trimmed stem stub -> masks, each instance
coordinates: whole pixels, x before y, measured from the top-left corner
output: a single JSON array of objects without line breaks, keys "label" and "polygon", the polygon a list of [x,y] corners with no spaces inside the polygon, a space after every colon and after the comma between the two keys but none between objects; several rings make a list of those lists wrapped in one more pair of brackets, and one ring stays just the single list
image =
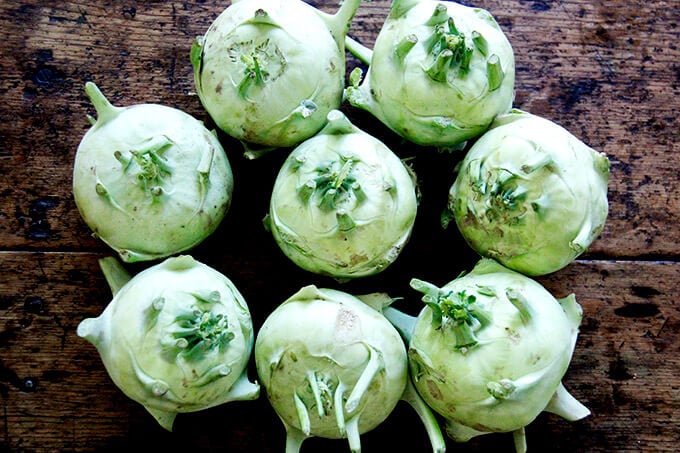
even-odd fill
[{"label": "trimmed stem stub", "polygon": [[357,132],[358,130],[342,112],[338,110],[331,110],[327,115],[327,124],[320,132],[320,134],[333,135],[344,135]]},{"label": "trimmed stem stub", "polygon": [[483,56],[487,56],[488,52],[488,43],[486,39],[479,32],[473,31],[471,35],[474,44],[477,49]]},{"label": "trimmed stem stub", "polygon": [[417,36],[414,34],[409,34],[400,41],[397,46],[395,50],[395,54],[397,57],[398,61],[402,62],[406,56],[413,48],[417,44],[418,40]]},{"label": "trimmed stem stub", "polygon": [[426,23],[426,25],[434,26],[442,23],[448,20],[447,6],[441,3],[437,3],[433,13]]},{"label": "trimmed stem stub", "polygon": [[494,91],[498,89],[502,84],[505,75],[501,66],[500,59],[495,53],[488,58],[487,63],[487,75],[489,86],[489,91]]},{"label": "trimmed stem stub", "polygon": [[487,390],[491,396],[493,396],[497,400],[504,400],[510,397],[515,391],[517,387],[515,383],[508,379],[503,379],[499,381],[492,381],[487,383]]}]

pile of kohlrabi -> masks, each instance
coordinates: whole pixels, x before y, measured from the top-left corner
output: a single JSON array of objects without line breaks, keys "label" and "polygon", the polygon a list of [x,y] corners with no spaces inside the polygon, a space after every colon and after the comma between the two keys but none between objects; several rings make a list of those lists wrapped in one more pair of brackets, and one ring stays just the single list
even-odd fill
[{"label": "pile of kohlrabi", "polygon": [[[197,98],[212,123],[230,138],[242,143],[249,160],[279,147],[288,153],[271,187],[265,226],[290,264],[332,284],[373,277],[398,260],[415,230],[420,181],[432,175],[415,174],[405,157],[417,160],[425,150],[401,155],[349,119],[356,108],[366,111],[412,149],[435,148],[459,160],[441,221],[453,224],[480,259],[469,273],[453,277],[462,270],[454,258],[440,263],[452,277],[441,285],[429,283],[412,262],[410,285],[426,303],[416,318],[395,309],[380,287],[365,297],[300,281],[300,290],[274,308],[257,331],[244,298],[225,274],[184,254],[217,231],[230,206],[234,179],[223,141],[198,120],[180,110],[153,103],[114,108],[91,81],[84,88],[98,113],[75,154],[72,193],[87,227],[126,262],[151,262],[133,278],[113,256],[99,261],[115,297],[99,316],[81,321],[77,333],[95,345],[113,382],[130,398],[140,403],[169,431],[177,413],[192,412],[235,400],[258,399],[261,385],[247,378],[251,358],[268,401],[286,428],[285,452],[295,453],[309,436],[347,440],[351,452],[361,451],[360,435],[381,425],[402,399],[412,406],[424,424],[434,452],[447,448],[436,419],[443,419],[449,437],[459,443],[485,433],[513,432],[517,453],[526,451],[525,427],[542,412],[551,412],[573,421],[590,414],[561,384],[575,348],[582,311],[573,294],[558,300],[532,278],[560,270],[586,251],[603,229],[608,213],[609,160],[554,122],[514,108],[515,60],[511,43],[488,10],[437,0],[394,0],[371,50],[349,36],[359,0],[346,0],[332,16],[300,0],[234,0],[186,52],[193,68]],[[365,65],[354,69],[347,80],[345,47]]]}]

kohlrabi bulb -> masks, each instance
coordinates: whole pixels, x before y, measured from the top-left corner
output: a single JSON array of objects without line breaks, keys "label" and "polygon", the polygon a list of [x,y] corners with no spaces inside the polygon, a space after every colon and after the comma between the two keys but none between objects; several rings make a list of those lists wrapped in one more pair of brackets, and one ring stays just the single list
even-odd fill
[{"label": "kohlrabi bulb", "polygon": [[339,278],[359,277],[379,273],[395,260],[410,237],[415,219],[417,206],[415,183],[411,174],[397,156],[379,140],[358,129],[340,111],[335,110],[328,114],[329,122],[320,133],[299,145],[285,161],[274,184],[268,219],[271,232],[283,252],[299,266],[309,271]]},{"label": "kohlrabi bulb", "polygon": [[255,358],[258,374],[271,405],[287,429],[287,453],[296,453],[305,439],[314,436],[333,439],[347,438],[352,452],[360,452],[360,435],[378,426],[393,410],[405,391],[408,378],[406,348],[398,332],[382,314],[352,295],[339,291],[306,286],[292,296],[272,312],[260,329],[255,344]]},{"label": "kohlrabi bulb", "polygon": [[171,430],[177,413],[192,412],[236,400],[251,400],[259,397],[259,385],[249,382],[246,372],[254,341],[253,327],[248,307],[243,297],[229,279],[214,269],[196,261],[190,256],[182,256],[168,259],[141,272],[131,279],[115,258],[105,258],[99,262],[115,296],[100,316],[83,320],[76,332],[95,345],[112,380],[127,396],[143,405],[165,429]]},{"label": "kohlrabi bulb", "polygon": [[420,0],[395,0],[371,51],[348,39],[348,49],[371,65],[360,87],[356,76],[345,93],[351,105],[367,110],[399,135],[417,144],[445,148],[460,147],[465,141],[483,133],[496,116],[510,110],[514,97],[515,64],[513,50],[505,35],[488,11],[448,1]]},{"label": "kohlrabi bulb", "polygon": [[[346,0],[335,15],[326,14],[299,0],[236,0],[211,25],[204,36],[197,39],[192,50],[192,58],[197,92],[205,108],[218,126],[228,134],[247,144],[275,147],[293,146],[316,133],[325,124],[327,113],[341,104],[345,75],[345,59],[344,40],[346,32],[359,4],[359,0]],[[257,157],[256,153],[246,153],[246,157]]]},{"label": "kohlrabi bulb", "polygon": [[[525,452],[524,428],[543,411],[555,413],[569,420],[577,420],[588,415],[589,411],[566,391],[561,382],[571,360],[583,312],[573,295],[557,300],[537,282],[519,273],[512,271],[489,259],[482,259],[469,274],[459,277],[441,288],[417,279],[412,280],[411,287],[424,294],[423,300],[426,304],[412,326],[400,327],[410,338],[408,352],[411,375],[418,391],[428,405],[446,419],[448,435],[457,441],[466,441],[475,436],[493,432],[514,432],[518,452]],[[389,318],[399,320],[388,309],[385,313]]]},{"label": "kohlrabi bulb", "polygon": [[205,128],[203,123],[180,110],[156,104],[140,104],[122,108],[112,106],[93,82],[87,82],[85,89],[96,109],[98,117],[81,141],[75,157],[73,173],[73,191],[76,204],[81,215],[94,234],[116,251],[125,262],[132,262],[163,258],[189,249],[197,245],[217,228],[229,208],[233,186],[232,170],[224,150],[214,133]]},{"label": "kohlrabi bulb", "polygon": [[489,130],[472,147],[460,165],[458,175],[450,190],[448,207],[462,235],[474,250],[483,256],[493,258],[507,267],[532,276],[547,274],[561,269],[586,250],[603,229],[608,211],[607,188],[609,176],[609,160],[604,154],[594,151],[563,128],[548,120],[520,111],[514,111],[498,118]]}]

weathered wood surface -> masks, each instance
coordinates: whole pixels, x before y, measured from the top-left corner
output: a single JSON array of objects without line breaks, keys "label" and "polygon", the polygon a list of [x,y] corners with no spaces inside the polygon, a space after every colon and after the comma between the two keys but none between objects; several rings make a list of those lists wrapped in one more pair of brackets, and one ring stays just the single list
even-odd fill
[{"label": "weathered wood surface", "polygon": [[[116,451],[145,444],[169,451],[282,451],[284,432],[264,398],[179,416],[174,434],[163,432],[143,409],[112,385],[93,347],[74,335],[79,320],[100,313],[110,298],[96,261],[110,252],[90,235],[73,204],[70,187],[73,156],[93,110],[83,92],[84,81],[94,80],[115,105],[156,102],[180,108],[211,124],[195,95],[188,53],[193,37],[203,33],[228,2],[55,1],[29,2],[6,0],[0,3],[0,344],[0,451]],[[680,180],[678,173],[680,90],[680,10],[675,2],[605,1],[518,1],[469,1],[494,13],[515,48],[517,71],[516,106],[558,122],[611,159],[610,215],[604,232],[582,259],[541,281],[559,297],[574,291],[584,308],[584,323],[565,385],[592,410],[593,416],[573,424],[545,414],[527,429],[530,451],[607,452],[618,451],[677,451],[680,440],[680,315],[676,295],[680,287]],[[273,154],[254,162],[244,161],[237,144],[222,136],[235,172],[236,184],[232,208],[217,232],[191,253],[229,276],[246,296],[257,328],[274,307],[304,284],[337,285],[331,281],[307,274],[286,261],[261,225],[273,179],[286,153]],[[415,312],[420,304],[407,285],[413,275],[443,284],[474,264],[475,256],[453,231],[442,231],[437,225],[458,156],[448,156],[404,144],[366,114],[342,107],[353,119],[392,146],[403,157],[411,157],[422,182],[423,197],[413,238],[398,261],[383,274],[343,286],[350,292],[386,291],[406,298],[406,309]],[[429,451],[425,435],[409,407],[400,406],[384,425],[363,437],[364,451],[382,451],[389,446],[411,451]],[[371,46],[389,9],[386,0],[363,2],[349,33]],[[450,444],[450,451],[513,451],[510,435],[492,435],[461,445]],[[346,443],[314,439],[305,444],[306,451],[348,451]],[[337,2],[316,2],[325,11],[334,11]],[[350,58],[349,69],[359,63]]]}]

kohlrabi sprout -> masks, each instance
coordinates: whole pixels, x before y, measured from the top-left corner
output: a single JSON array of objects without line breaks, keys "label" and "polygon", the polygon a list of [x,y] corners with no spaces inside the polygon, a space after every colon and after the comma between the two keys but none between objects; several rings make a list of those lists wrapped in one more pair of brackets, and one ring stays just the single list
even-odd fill
[{"label": "kohlrabi sprout", "polygon": [[607,189],[609,174],[609,160],[604,154],[594,151],[562,127],[546,119],[520,111],[514,111],[498,118],[489,130],[473,145],[460,165],[458,175],[450,190],[448,208],[460,231],[471,247],[483,256],[493,258],[510,268],[532,276],[547,274],[564,267],[585,251],[602,230],[608,213]]},{"label": "kohlrabi sprout", "polygon": [[462,276],[439,288],[432,284],[416,279],[411,280],[411,286],[422,294],[426,305],[415,320],[392,308],[386,308],[385,314],[409,340],[408,352],[411,376],[418,391],[427,404],[446,419],[447,433],[456,441],[463,442],[482,434],[497,432],[513,432],[517,452],[527,451],[524,428],[543,411],[555,413],[573,422],[590,414],[589,410],[569,394],[561,382],[571,360],[582,316],[581,308],[573,295],[557,300],[540,284],[528,277],[504,267],[490,259],[482,259],[469,274]]},{"label": "kohlrabi sprout", "polygon": [[347,48],[370,66],[363,82],[359,84],[360,70],[352,74],[351,86],[346,89],[346,97],[351,104],[368,111],[399,135],[417,144],[445,148],[459,148],[465,141],[483,133],[496,116],[509,110],[514,98],[515,67],[513,50],[507,38],[493,17],[485,10],[447,1],[421,0],[394,0],[387,18],[377,38],[372,52],[352,39],[347,38]]},{"label": "kohlrabi sprout", "polygon": [[434,451],[443,453],[445,445],[433,414],[417,394],[408,377],[406,348],[398,332],[381,313],[382,307],[374,307],[347,293],[329,289],[320,289],[311,285],[303,288],[275,309],[265,321],[258,334],[255,344],[255,358],[258,374],[272,407],[286,426],[286,453],[297,453],[305,439],[313,436],[334,439],[347,438],[351,452],[361,452],[360,435],[376,427],[386,419],[402,398],[413,406],[426,426]]},{"label": "kohlrabi sprout", "polygon": [[190,249],[202,241],[217,228],[229,208],[233,186],[232,170],[224,150],[216,136],[199,121],[180,110],[156,104],[140,104],[122,108],[112,106],[93,82],[87,82],[85,90],[95,107],[98,117],[81,141],[75,157],[73,173],[73,190],[75,201],[81,215],[94,234],[115,250],[125,262],[159,259]]},{"label": "kohlrabi sprout", "polygon": [[[327,113],[341,104],[345,75],[345,59],[344,40],[349,24],[359,5],[359,0],[345,0],[334,16],[323,12],[300,0],[236,0],[211,25],[204,36],[197,39],[191,51],[197,92],[205,108],[218,126],[228,134],[242,141],[247,148],[253,144],[265,147],[282,147],[293,146],[315,134],[325,124]],[[259,153],[248,151],[245,156],[253,158]]]},{"label": "kohlrabi sprout", "polygon": [[299,145],[285,161],[274,184],[268,219],[268,225],[276,241],[286,255],[299,266],[309,271],[339,278],[353,278],[379,273],[394,261],[409,238],[414,224],[417,206],[415,182],[412,175],[399,158],[382,142],[357,128],[338,110],[329,112],[327,125],[318,134]]},{"label": "kohlrabi sprout", "polygon": [[246,372],[254,341],[253,327],[247,304],[238,290],[229,279],[214,269],[196,261],[191,256],[184,255],[168,259],[143,271],[131,278],[117,260],[112,257],[101,259],[100,264],[115,296],[100,316],[83,320],[78,326],[77,334],[95,345],[112,380],[127,396],[143,405],[165,429],[171,430],[177,413],[197,411],[231,401],[256,399],[259,395],[259,385],[249,381]]}]

